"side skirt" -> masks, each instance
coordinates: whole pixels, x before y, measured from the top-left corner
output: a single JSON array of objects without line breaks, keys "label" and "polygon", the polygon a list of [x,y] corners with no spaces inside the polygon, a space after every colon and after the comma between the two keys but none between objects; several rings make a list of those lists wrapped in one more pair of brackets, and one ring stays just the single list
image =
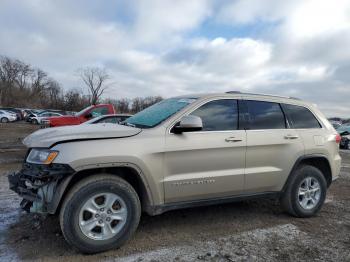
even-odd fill
[{"label": "side skirt", "polygon": [[198,200],[192,201],[188,201],[169,203],[161,205],[158,205],[150,207],[147,213],[150,215],[158,215],[171,210],[190,208],[203,206],[207,206],[234,202],[238,202],[244,200],[264,198],[268,198],[277,199],[281,196],[281,192],[262,192],[264,193],[248,194],[243,194],[234,196],[217,198]]}]

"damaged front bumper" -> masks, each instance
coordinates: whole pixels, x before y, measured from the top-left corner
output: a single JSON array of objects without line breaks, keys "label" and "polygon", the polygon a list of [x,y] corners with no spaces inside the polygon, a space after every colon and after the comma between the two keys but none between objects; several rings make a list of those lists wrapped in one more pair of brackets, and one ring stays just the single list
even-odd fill
[{"label": "damaged front bumper", "polygon": [[75,172],[69,165],[63,164],[56,164],[44,165],[24,163],[22,169],[9,175],[8,178],[11,191],[12,190],[22,197],[21,207],[28,212],[47,214],[46,213],[54,214],[57,207],[60,197],[63,193],[64,188],[69,181],[69,177]]}]

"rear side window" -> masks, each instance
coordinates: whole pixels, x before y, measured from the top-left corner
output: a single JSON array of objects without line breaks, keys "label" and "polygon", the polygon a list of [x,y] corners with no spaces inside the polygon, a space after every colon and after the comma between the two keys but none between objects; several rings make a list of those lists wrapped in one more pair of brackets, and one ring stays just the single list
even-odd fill
[{"label": "rear side window", "polygon": [[290,119],[294,128],[301,128],[299,129],[306,128],[321,128],[321,125],[310,110],[304,107],[300,106],[286,104],[282,104],[282,106],[284,110]]},{"label": "rear side window", "polygon": [[238,127],[238,111],[237,100],[227,99],[220,100],[215,100],[207,103],[203,105],[190,114],[197,116],[201,118],[203,123],[203,127],[202,131],[213,131],[236,130]]},{"label": "rear side window", "polygon": [[249,101],[251,100],[245,102],[247,102],[249,117],[250,118],[249,125],[250,129],[254,130],[261,129],[286,129],[286,124],[285,117],[283,113],[279,104],[277,103],[261,101]]}]

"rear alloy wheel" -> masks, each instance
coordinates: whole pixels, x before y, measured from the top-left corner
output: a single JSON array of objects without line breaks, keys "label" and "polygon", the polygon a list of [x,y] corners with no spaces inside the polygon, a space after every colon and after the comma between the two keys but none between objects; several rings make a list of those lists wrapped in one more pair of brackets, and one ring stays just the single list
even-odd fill
[{"label": "rear alloy wheel", "polygon": [[68,243],[83,253],[96,253],[119,247],[129,239],[135,231],[138,225],[141,213],[141,205],[137,194],[132,186],[124,180],[116,176],[102,174],[89,177],[79,182],[70,191],[65,199],[60,212],[60,223],[63,234]]},{"label": "rear alloy wheel", "polygon": [[313,177],[307,176],[300,184],[298,194],[298,198],[299,204],[303,209],[308,210],[312,209],[317,206],[320,200],[321,196],[321,188],[319,182]]},{"label": "rear alloy wheel", "polygon": [[3,117],[2,119],[1,117],[1,123],[5,123],[9,122],[9,119],[7,117]]},{"label": "rear alloy wheel", "polygon": [[324,176],[321,171],[317,168],[313,166],[306,165],[302,165],[296,170],[292,173],[287,185],[286,189],[281,198],[281,203],[284,209],[290,214],[297,217],[310,217],[316,214],[321,208],[325,200],[326,196],[327,187],[327,183]]}]

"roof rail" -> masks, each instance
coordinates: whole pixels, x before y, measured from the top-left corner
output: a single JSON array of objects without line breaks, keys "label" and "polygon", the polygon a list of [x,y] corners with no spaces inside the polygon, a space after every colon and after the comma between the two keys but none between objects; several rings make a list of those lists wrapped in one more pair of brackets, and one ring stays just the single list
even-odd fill
[{"label": "roof rail", "polygon": [[286,98],[289,99],[300,100],[299,98],[286,96],[275,95],[267,94],[251,93],[247,92],[233,91],[228,91],[225,93],[231,94],[235,94],[252,95],[256,95],[270,97]]},{"label": "roof rail", "polygon": [[238,93],[242,93],[239,91],[228,91],[224,93],[232,93],[233,94]]}]

